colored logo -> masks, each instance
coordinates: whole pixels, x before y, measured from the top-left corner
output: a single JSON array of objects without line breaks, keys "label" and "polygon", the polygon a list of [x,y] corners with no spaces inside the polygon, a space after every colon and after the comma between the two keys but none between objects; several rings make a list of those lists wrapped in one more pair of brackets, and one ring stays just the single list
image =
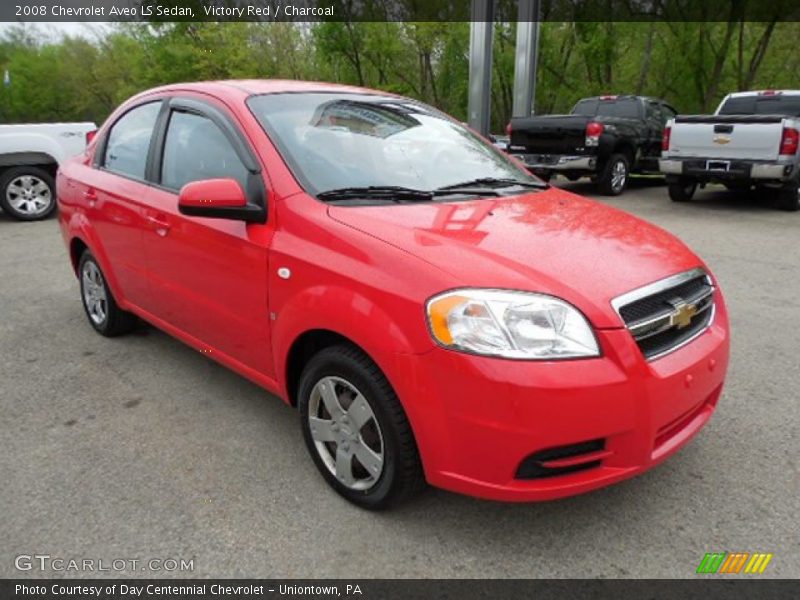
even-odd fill
[{"label": "colored logo", "polygon": [[695,573],[702,574],[737,574],[741,573],[750,574],[759,574],[763,573],[774,555],[770,553],[731,553],[722,552],[718,553],[706,553]]},{"label": "colored logo", "polygon": [[696,304],[689,304],[681,300],[674,302],[674,311],[670,316],[670,324],[676,326],[678,329],[682,329],[690,325],[692,318],[697,314],[698,309]]}]

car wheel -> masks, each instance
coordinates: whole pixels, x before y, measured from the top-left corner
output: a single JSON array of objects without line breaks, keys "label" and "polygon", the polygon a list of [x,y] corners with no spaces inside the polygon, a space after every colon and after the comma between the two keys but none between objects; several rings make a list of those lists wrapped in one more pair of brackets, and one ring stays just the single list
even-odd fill
[{"label": "car wheel", "polygon": [[615,196],[621,194],[627,186],[629,173],[629,162],[627,158],[624,154],[612,154],[604,165],[602,172],[598,180],[598,185],[602,194],[611,196]]},{"label": "car wheel", "polygon": [[677,182],[671,183],[668,186],[669,197],[675,202],[687,202],[691,201],[695,193],[697,186],[697,182],[690,180],[682,180]]},{"label": "car wheel", "polygon": [[777,200],[778,208],[785,211],[795,212],[800,210],[800,184],[796,182],[779,190]]},{"label": "car wheel", "polygon": [[36,167],[16,167],[7,170],[0,178],[0,206],[6,214],[15,219],[23,221],[33,221],[45,219],[54,213],[56,207],[54,178],[46,171]]},{"label": "car wheel", "polygon": [[130,331],[136,326],[136,317],[132,314],[122,310],[118,306],[107,284],[101,269],[93,255],[88,250],[83,253],[79,263],[79,276],[82,302],[89,321],[96,331],[107,337],[113,337]]},{"label": "car wheel", "polygon": [[306,444],[318,469],[329,484],[346,499],[364,508],[380,509],[407,499],[424,487],[424,477],[415,441],[404,411],[393,389],[377,365],[358,349],[344,344],[320,350],[309,362],[300,377],[298,399],[302,428]]}]

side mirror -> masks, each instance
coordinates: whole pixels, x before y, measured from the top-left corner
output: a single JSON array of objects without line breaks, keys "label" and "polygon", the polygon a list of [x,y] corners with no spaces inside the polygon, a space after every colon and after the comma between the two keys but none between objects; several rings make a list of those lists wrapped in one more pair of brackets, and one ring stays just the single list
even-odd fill
[{"label": "side mirror", "polygon": [[266,213],[264,207],[249,203],[240,184],[235,179],[221,178],[196,181],[187,184],[179,191],[178,206],[179,210],[183,215],[242,220],[249,222],[264,222]]}]

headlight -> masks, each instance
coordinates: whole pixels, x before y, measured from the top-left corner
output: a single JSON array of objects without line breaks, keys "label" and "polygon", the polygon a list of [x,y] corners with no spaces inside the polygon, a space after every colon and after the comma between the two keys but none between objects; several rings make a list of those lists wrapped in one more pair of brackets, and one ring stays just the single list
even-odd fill
[{"label": "headlight", "polygon": [[452,349],[484,355],[520,359],[555,359],[599,356],[600,350],[591,327],[585,318],[576,308],[562,300],[551,296],[525,292],[479,289],[462,289],[441,294],[429,300],[426,307],[430,330],[434,338],[442,345]]}]

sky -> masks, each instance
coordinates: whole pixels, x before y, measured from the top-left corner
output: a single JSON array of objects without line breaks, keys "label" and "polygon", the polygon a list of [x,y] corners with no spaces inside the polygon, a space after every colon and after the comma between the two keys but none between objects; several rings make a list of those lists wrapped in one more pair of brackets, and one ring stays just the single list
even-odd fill
[{"label": "sky", "polygon": [[[45,34],[55,39],[63,35],[83,35],[89,37],[93,37],[96,32],[101,32],[109,26],[104,23],[64,22],[43,22],[34,24],[37,28]],[[0,25],[0,34],[17,24],[16,23],[2,22]]]}]

